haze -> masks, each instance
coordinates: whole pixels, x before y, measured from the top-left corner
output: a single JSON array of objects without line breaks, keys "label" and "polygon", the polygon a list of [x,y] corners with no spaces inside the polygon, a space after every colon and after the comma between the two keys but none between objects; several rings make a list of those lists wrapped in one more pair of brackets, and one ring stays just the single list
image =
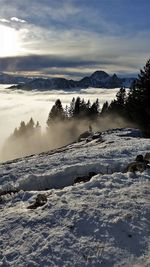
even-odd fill
[{"label": "haze", "polygon": [[1,100],[0,111],[0,119],[1,131],[0,148],[5,140],[14,130],[16,126],[17,128],[23,119],[26,123],[32,117],[36,123],[37,119],[40,123],[43,129],[46,127],[46,123],[49,112],[52,106],[58,98],[61,100],[64,107],[70,103],[73,97],[77,97],[78,95],[86,100],[90,99],[92,103],[98,96],[101,106],[106,100],[111,101],[115,96],[118,89],[99,89],[91,88],[83,90],[76,92],[72,92],[68,93],[63,91],[39,92],[30,92],[18,90],[14,91],[6,89],[6,85],[0,85],[0,96]]}]

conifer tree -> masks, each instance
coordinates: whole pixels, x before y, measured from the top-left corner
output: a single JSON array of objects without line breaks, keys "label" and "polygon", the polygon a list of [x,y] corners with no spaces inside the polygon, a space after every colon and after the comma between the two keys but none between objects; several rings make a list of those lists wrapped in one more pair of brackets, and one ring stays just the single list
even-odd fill
[{"label": "conifer tree", "polygon": [[76,99],[74,108],[73,113],[73,117],[78,118],[79,118],[81,110],[81,101],[80,97],[76,97],[78,98]]},{"label": "conifer tree", "polygon": [[34,130],[35,123],[34,122],[32,116],[31,118],[27,124],[26,127],[27,132],[28,130],[28,134],[31,134]]},{"label": "conifer tree", "polygon": [[97,117],[99,113],[99,101],[97,98],[96,100],[92,105],[90,109],[90,113],[89,114],[91,118],[97,118]]},{"label": "conifer tree", "polygon": [[24,121],[21,121],[20,126],[18,131],[20,135],[24,135],[26,132],[26,126]]},{"label": "conifer tree", "polygon": [[50,112],[48,118],[47,122],[48,126],[49,126],[51,122],[61,121],[65,119],[65,114],[64,110],[62,106],[62,104],[60,100],[61,99],[57,99]]},{"label": "conifer tree", "polygon": [[41,128],[39,121],[37,121],[36,126],[36,128]]},{"label": "conifer tree", "polygon": [[150,136],[150,59],[149,59],[143,69],[144,70],[140,70],[140,73],[137,80],[134,84],[130,92],[129,93],[127,101],[126,106],[129,116],[133,121],[133,122],[137,123],[143,132],[145,136]]},{"label": "conifer tree", "polygon": [[126,92],[125,87],[121,87],[119,91],[117,92],[116,97],[117,102],[118,106],[123,107],[124,107],[126,99]]},{"label": "conifer tree", "polygon": [[85,118],[83,117],[87,117],[87,108],[86,103],[84,99],[83,98],[81,102],[80,113],[80,117]]},{"label": "conifer tree", "polygon": [[107,101],[105,102],[104,103],[102,107],[101,114],[102,115],[107,115],[105,114],[109,111],[108,110],[109,105]]},{"label": "conifer tree", "polygon": [[70,105],[68,112],[69,113],[69,117],[73,117],[75,105],[75,98],[73,97],[71,102]]}]

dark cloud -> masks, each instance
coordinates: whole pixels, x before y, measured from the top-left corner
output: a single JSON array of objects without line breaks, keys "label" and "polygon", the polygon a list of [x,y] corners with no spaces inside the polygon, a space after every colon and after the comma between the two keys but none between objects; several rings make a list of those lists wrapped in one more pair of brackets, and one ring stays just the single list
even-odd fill
[{"label": "dark cloud", "polygon": [[105,60],[101,62],[89,60],[74,58],[76,57],[66,57],[54,56],[38,55],[40,56],[34,55],[30,55],[32,56],[24,56],[12,57],[0,58],[0,71],[38,71],[49,68],[73,68],[87,66],[92,66],[98,64],[98,63],[102,64],[106,64]]},{"label": "dark cloud", "polygon": [[[81,58],[72,56],[69,57],[53,55],[29,55],[27,56],[22,56],[10,57],[0,58],[0,72],[11,72],[24,74],[31,75],[52,76],[63,76],[67,78],[75,78],[80,79],[81,77],[88,76],[94,72],[94,71],[100,69],[111,73],[113,72],[107,71],[112,67],[114,68],[122,65],[122,62],[118,62],[116,57],[116,63],[113,58],[103,58],[95,60],[86,59],[86,57]],[[121,71],[120,69],[119,74],[127,75],[129,71]],[[131,68],[136,67],[131,64]],[[118,73],[118,70],[115,72]],[[129,68],[129,63],[128,66]]]}]

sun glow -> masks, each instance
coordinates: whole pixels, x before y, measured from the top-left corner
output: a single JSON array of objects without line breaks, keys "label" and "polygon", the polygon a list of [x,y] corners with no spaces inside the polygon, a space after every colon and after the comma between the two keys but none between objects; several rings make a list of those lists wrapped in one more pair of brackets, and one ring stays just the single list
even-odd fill
[{"label": "sun glow", "polygon": [[18,31],[10,27],[5,26],[1,25],[0,26],[0,57],[14,56],[20,54],[21,50],[21,44]]}]

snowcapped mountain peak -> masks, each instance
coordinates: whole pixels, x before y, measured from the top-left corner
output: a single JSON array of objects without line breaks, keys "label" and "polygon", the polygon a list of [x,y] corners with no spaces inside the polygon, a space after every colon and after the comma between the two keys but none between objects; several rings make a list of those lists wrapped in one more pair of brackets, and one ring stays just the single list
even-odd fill
[{"label": "snowcapped mountain peak", "polygon": [[116,78],[114,79],[118,78],[115,72],[112,76],[112,78]]},{"label": "snowcapped mountain peak", "polygon": [[115,88],[123,86],[126,84],[130,87],[133,81],[125,78],[119,78],[115,73],[112,77],[107,73],[105,71],[99,70],[97,71],[96,71],[90,76],[85,77],[78,81],[70,80],[63,78],[38,78],[27,81],[25,84],[19,84],[16,86],[12,86],[11,88],[15,89],[32,90],[36,89],[41,90],[50,90],[55,89],[57,90],[64,89],[62,90],[79,89],[91,87],[98,88]]},{"label": "snowcapped mountain peak", "polygon": [[96,71],[89,77],[92,79],[97,80],[95,81],[100,81],[109,77],[109,73],[108,75],[106,72],[99,70],[97,71]]}]

